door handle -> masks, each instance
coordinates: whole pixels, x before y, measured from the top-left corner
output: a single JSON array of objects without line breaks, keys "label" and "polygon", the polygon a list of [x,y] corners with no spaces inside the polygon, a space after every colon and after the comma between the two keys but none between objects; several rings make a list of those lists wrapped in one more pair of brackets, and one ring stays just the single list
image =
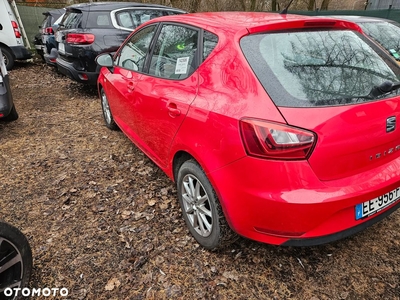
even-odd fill
[{"label": "door handle", "polygon": [[132,92],[134,90],[134,86],[135,87],[133,82],[129,82],[127,86],[128,92]]},{"label": "door handle", "polygon": [[182,112],[178,109],[176,104],[174,103],[169,103],[167,106],[168,112],[169,110],[169,115],[172,117],[176,117],[180,115],[181,113]]}]

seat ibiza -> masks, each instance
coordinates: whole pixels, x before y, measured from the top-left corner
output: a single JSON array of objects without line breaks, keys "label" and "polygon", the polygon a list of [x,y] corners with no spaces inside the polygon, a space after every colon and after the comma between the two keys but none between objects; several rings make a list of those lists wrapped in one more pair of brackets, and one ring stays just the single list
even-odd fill
[{"label": "seat ibiza", "polygon": [[203,247],[213,250],[228,244],[238,235],[269,244],[299,246],[326,243],[354,234],[392,213],[400,206],[400,131],[397,123],[400,113],[400,69],[390,56],[364,36],[359,26],[350,21],[270,13],[222,12],[166,16],[147,22],[130,35],[115,55],[103,54],[97,57],[97,63],[102,66],[98,86],[105,123],[111,129],[120,129],[176,183],[182,213],[190,232]]}]

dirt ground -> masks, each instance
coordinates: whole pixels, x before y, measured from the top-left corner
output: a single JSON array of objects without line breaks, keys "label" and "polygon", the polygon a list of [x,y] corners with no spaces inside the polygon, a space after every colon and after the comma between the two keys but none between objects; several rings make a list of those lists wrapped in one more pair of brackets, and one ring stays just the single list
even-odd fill
[{"label": "dirt ground", "polygon": [[0,183],[0,217],[21,229],[29,239],[34,257],[34,268],[30,286],[37,288],[69,288],[69,299],[308,299],[400,299],[400,210],[361,233],[341,241],[317,247],[299,248],[278,247],[241,239],[226,250],[215,253],[201,249],[189,234],[180,213],[174,184],[142,153],[121,133],[108,130],[104,124],[96,90],[73,82],[38,60],[28,63],[20,63],[10,73],[14,99],[20,118],[13,123],[0,123],[1,178]]}]

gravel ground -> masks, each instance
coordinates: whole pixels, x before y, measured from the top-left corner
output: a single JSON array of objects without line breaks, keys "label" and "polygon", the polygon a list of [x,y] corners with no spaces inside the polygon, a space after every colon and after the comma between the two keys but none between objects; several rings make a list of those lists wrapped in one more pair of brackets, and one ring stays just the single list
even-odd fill
[{"label": "gravel ground", "polygon": [[400,210],[356,236],[318,247],[299,248],[277,247],[241,239],[227,249],[214,253],[201,249],[189,234],[180,213],[174,184],[120,132],[109,131],[103,123],[100,105],[96,90],[73,82],[36,59],[29,63],[19,63],[10,74],[14,99],[20,118],[13,123],[0,123],[1,178],[0,183],[0,217],[21,229],[30,241],[34,258],[34,268],[30,286],[37,288],[69,288],[69,299],[344,299],[400,299]]}]

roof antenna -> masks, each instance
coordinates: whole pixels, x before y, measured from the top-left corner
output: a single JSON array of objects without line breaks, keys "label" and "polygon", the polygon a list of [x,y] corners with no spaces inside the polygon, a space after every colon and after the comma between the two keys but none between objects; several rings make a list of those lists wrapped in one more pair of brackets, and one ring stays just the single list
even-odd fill
[{"label": "roof antenna", "polygon": [[288,9],[292,3],[293,1],[294,0],[290,0],[290,1],[286,7],[279,13],[282,14],[287,14],[288,10]]}]

